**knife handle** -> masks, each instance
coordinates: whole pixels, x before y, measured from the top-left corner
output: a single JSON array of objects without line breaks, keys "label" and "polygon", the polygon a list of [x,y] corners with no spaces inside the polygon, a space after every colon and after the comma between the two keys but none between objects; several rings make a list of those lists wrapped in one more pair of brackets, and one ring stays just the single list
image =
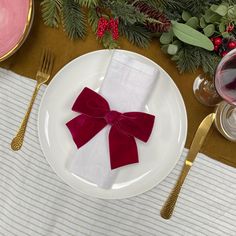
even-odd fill
[{"label": "knife handle", "polygon": [[175,185],[165,203],[162,208],[161,213],[160,213],[162,218],[166,219],[170,219],[172,215],[178,198],[181,188],[188,173],[191,167],[192,163],[187,161],[186,161],[184,166],[183,167],[181,174],[178,179]]}]

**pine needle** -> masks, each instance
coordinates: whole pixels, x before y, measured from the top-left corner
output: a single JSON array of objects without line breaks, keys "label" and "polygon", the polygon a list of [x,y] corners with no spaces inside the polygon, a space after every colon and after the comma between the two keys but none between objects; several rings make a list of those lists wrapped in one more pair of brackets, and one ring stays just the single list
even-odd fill
[{"label": "pine needle", "polygon": [[217,66],[221,59],[220,55],[219,57],[215,52],[210,52],[203,49],[201,49],[201,65],[203,69],[204,72],[209,74],[210,76],[214,76],[215,70]]},{"label": "pine needle", "polygon": [[63,0],[62,11],[62,20],[64,28],[69,38],[74,39],[80,38],[84,38],[86,33],[86,21],[85,16],[81,9],[81,8],[78,3],[77,3],[73,0]]},{"label": "pine needle", "polygon": [[52,27],[58,27],[58,26],[60,22],[60,13],[62,5],[62,0],[43,0],[41,3],[41,7],[43,20],[45,24],[46,25]]},{"label": "pine needle", "polygon": [[84,6],[90,8],[88,7],[92,7],[98,5],[98,0],[76,0],[74,1],[78,3],[82,6]]},{"label": "pine needle", "polygon": [[199,67],[201,63],[201,59],[200,50],[199,48],[187,45],[186,45],[180,49],[178,53],[174,56],[172,58],[173,61],[176,61],[177,67],[180,72],[181,73],[185,73],[183,72],[189,71],[193,72]]},{"label": "pine needle", "polygon": [[93,32],[96,33],[97,31],[98,22],[99,18],[98,16],[95,8],[90,8],[88,14],[88,23],[89,23],[91,27]]},{"label": "pine needle", "polygon": [[105,8],[110,9],[112,14],[120,19],[126,24],[145,23],[147,19],[147,16],[139,11],[137,9],[133,4],[131,4],[125,0],[103,0],[103,2],[102,3]]},{"label": "pine needle", "polygon": [[122,35],[126,36],[127,38],[131,43],[141,47],[145,48],[148,46],[151,39],[151,35],[149,31],[143,26],[139,24],[132,24],[134,25],[129,24],[125,24],[121,22],[120,21],[119,27],[119,31],[120,31]]}]

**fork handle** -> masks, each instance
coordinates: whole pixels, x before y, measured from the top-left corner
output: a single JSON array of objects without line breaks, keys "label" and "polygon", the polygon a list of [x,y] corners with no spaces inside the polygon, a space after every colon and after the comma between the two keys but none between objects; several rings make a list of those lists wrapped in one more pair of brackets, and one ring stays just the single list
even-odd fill
[{"label": "fork handle", "polygon": [[183,167],[181,174],[178,179],[175,185],[166,201],[161,210],[161,217],[165,219],[170,219],[173,213],[178,197],[183,184],[186,177],[189,171],[190,168],[191,167],[185,164]]},{"label": "fork handle", "polygon": [[21,149],[24,139],[26,129],[29,117],[36,97],[40,87],[40,84],[37,83],[37,84],[34,91],[29,105],[26,113],[23,119],[19,129],[16,135],[13,139],[11,143],[11,146],[12,150],[17,151]]}]

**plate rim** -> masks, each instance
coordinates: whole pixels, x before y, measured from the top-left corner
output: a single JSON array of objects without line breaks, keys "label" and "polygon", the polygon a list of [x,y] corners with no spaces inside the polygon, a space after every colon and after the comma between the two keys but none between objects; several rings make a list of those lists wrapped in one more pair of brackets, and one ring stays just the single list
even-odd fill
[{"label": "plate rim", "polygon": [[29,0],[29,6],[27,18],[26,24],[25,24],[23,33],[14,47],[4,54],[5,55],[0,56],[0,62],[1,62],[5,60],[14,54],[22,45],[25,41],[29,34],[31,27],[33,23],[35,9],[34,11],[34,0]]},{"label": "plate rim", "polygon": [[[127,50],[121,49],[100,49],[83,54],[76,57],[63,66],[53,77],[50,82],[47,86],[45,90],[41,99],[38,112],[37,127],[38,135],[41,149],[47,162],[58,177],[65,183],[78,193],[84,194],[90,197],[101,199],[113,200],[118,199],[124,199],[134,197],[149,191],[161,183],[164,179],[168,177],[175,167],[181,156],[184,150],[186,142],[187,137],[188,125],[188,120],[186,108],[182,95],[174,80],[172,78],[161,66],[152,60],[147,57],[135,52]],[[132,194],[125,194],[124,196],[114,197],[112,194],[104,196],[99,195],[93,196],[80,189],[75,189],[71,184],[64,180],[64,178],[59,174],[57,172],[54,167],[50,162],[50,160],[47,156],[45,151],[42,146],[40,131],[40,116],[43,102],[45,98],[50,87],[55,83],[54,78],[58,76],[65,68],[65,67],[69,66],[75,62],[75,61],[87,56],[98,53],[103,52],[108,52],[114,50],[122,52],[130,53],[138,57],[143,57],[143,59],[147,60],[159,68],[170,77],[170,82],[173,86],[177,92],[178,96],[180,100],[181,106],[183,109],[183,119],[184,117],[183,123],[185,127],[183,127],[183,139],[178,152],[177,157],[175,161],[172,165],[168,172],[154,184],[142,191],[138,193]]]}]

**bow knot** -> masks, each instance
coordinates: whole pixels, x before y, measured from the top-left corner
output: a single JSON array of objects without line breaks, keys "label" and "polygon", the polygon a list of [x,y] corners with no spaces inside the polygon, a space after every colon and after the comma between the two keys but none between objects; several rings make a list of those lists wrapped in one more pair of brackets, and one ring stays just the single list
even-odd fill
[{"label": "bow knot", "polygon": [[110,111],[104,116],[106,117],[104,117],[107,123],[107,124],[114,125],[119,119],[121,115],[121,113],[116,111],[112,111],[114,110]]},{"label": "bow knot", "polygon": [[152,115],[140,112],[131,112],[121,113],[110,109],[108,102],[100,95],[88,88],[84,88],[76,100],[71,110],[82,113],[70,121],[66,124],[70,131],[74,141],[78,148],[82,147],[84,145],[105,127],[109,124],[111,126],[109,134],[109,148],[111,169],[113,169],[126,165],[138,162],[138,152],[135,140],[137,138],[144,142],[147,142],[151,134],[155,117]]}]

